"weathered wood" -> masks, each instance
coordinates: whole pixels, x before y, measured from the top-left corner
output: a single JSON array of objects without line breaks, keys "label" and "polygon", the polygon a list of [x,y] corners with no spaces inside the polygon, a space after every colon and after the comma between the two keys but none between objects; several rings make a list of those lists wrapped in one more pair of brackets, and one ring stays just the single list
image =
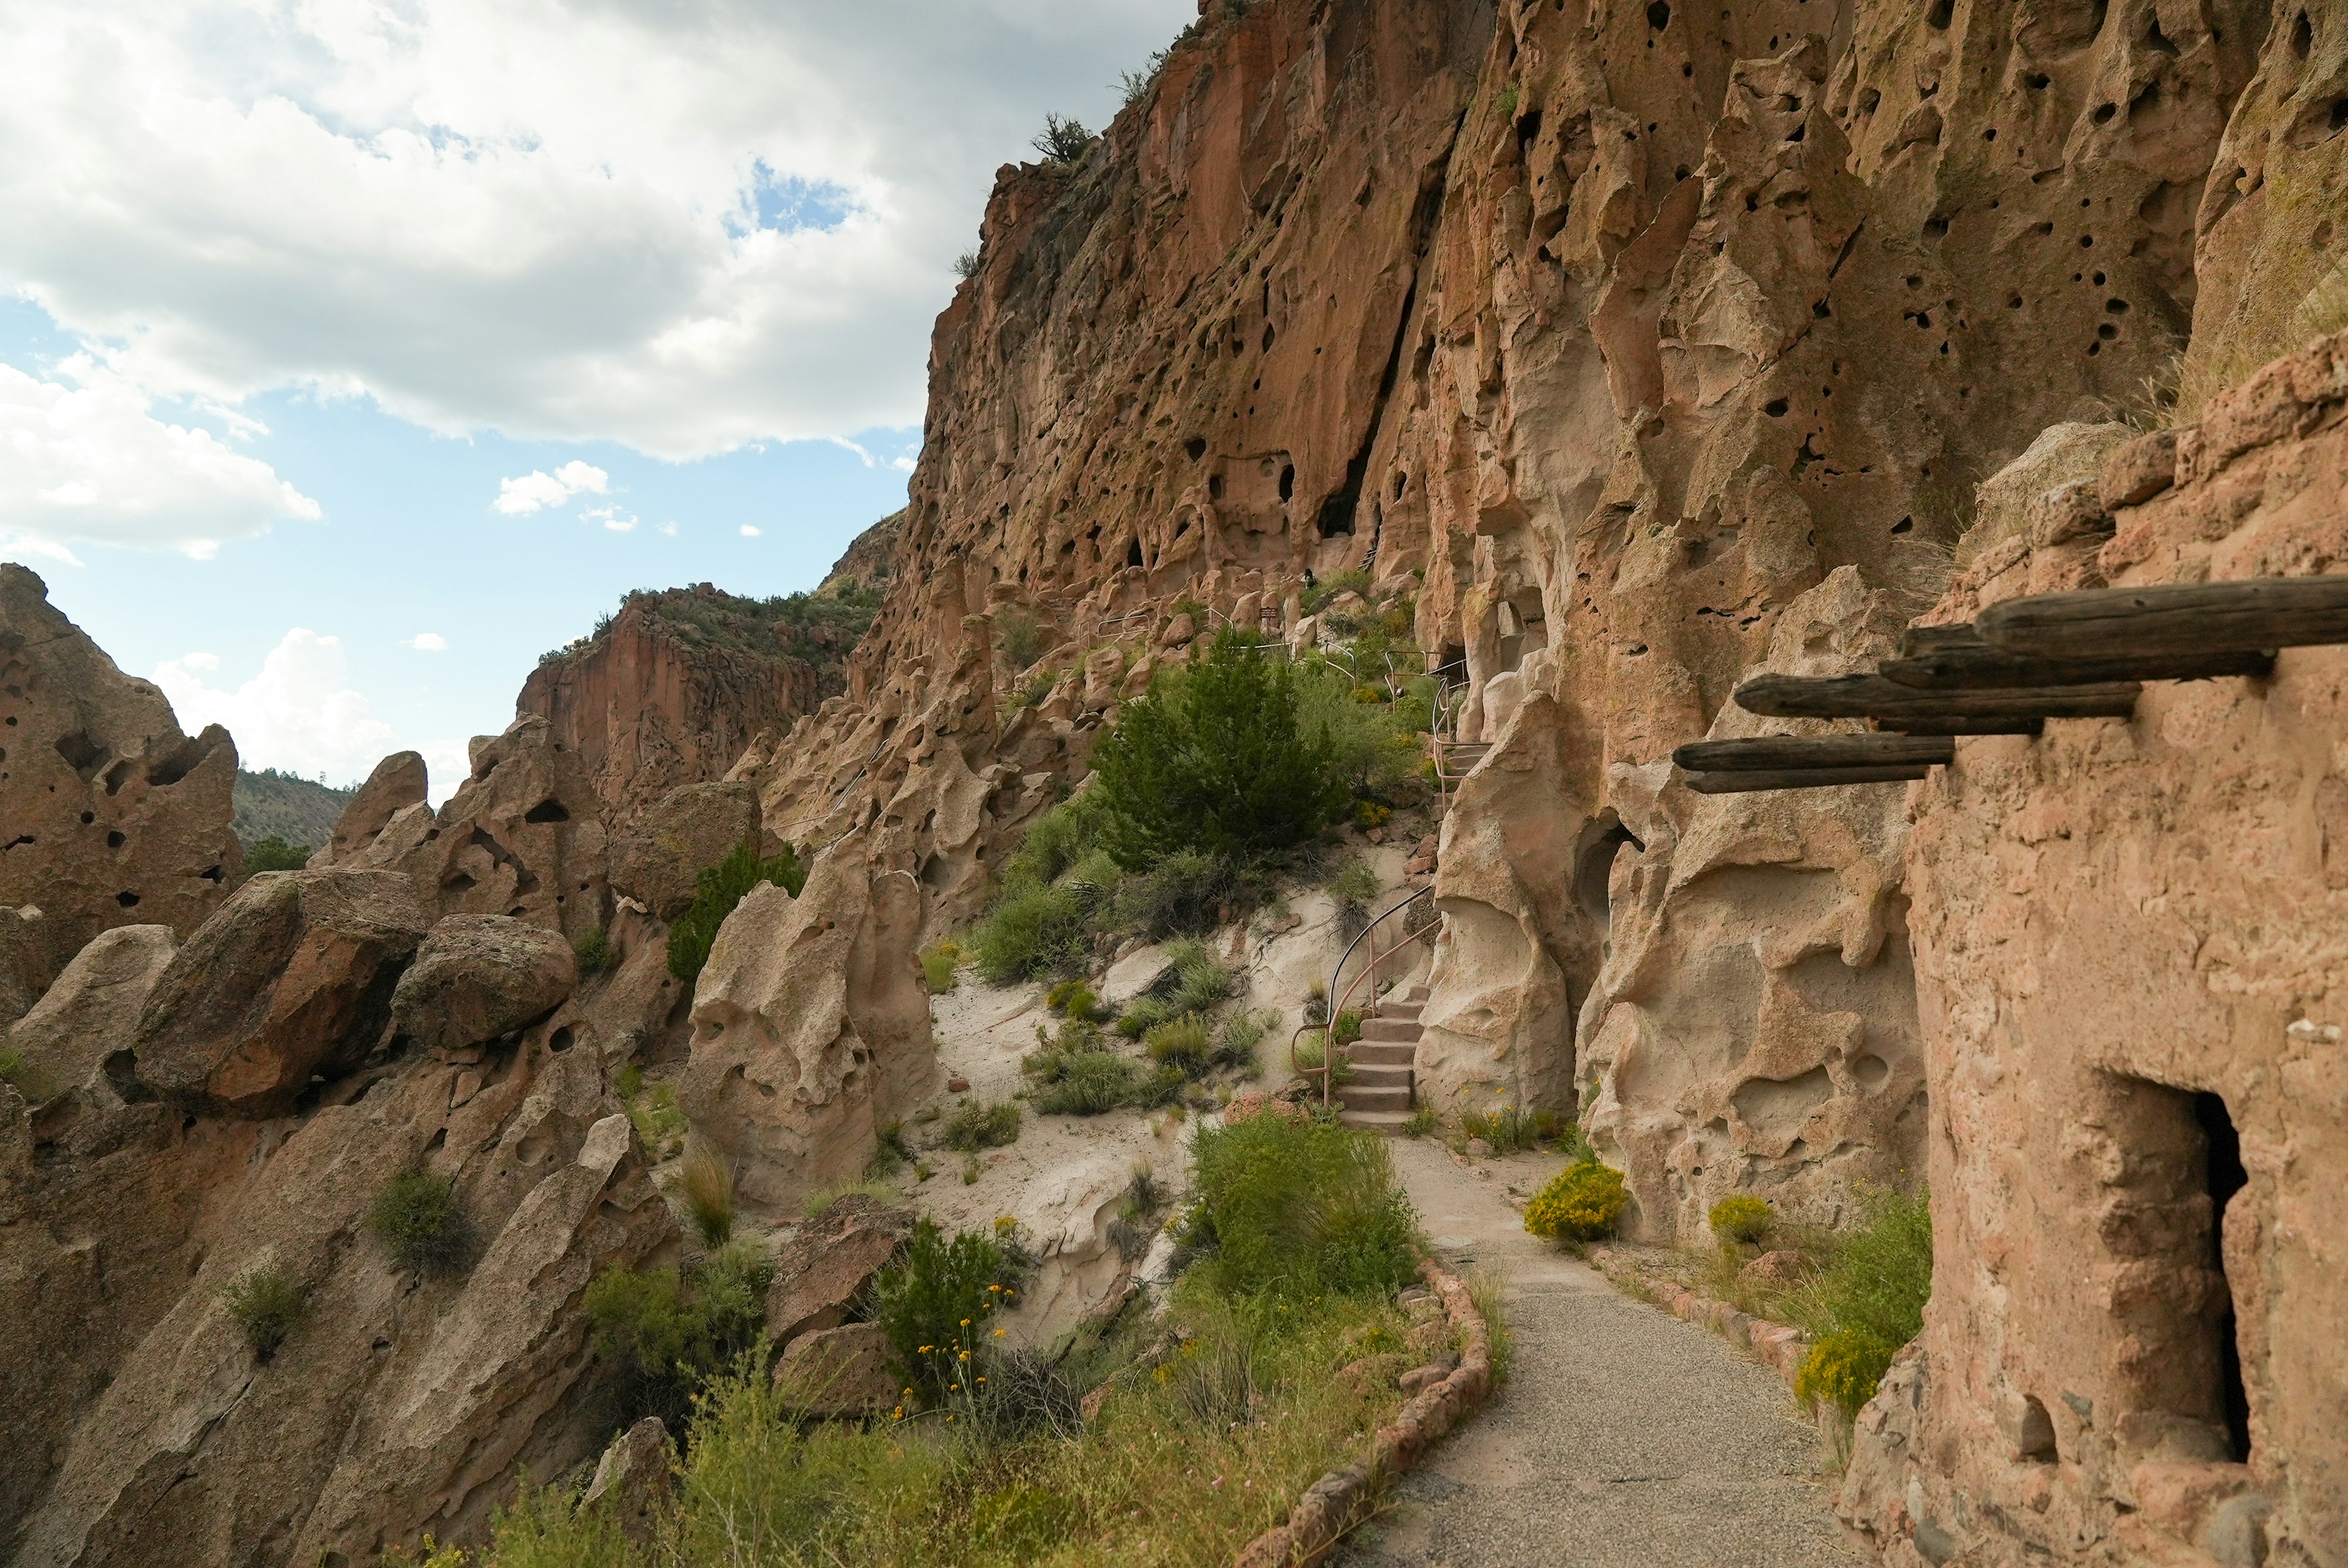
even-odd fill
[{"label": "weathered wood", "polygon": [[1884,661],[1877,671],[1896,684],[1922,690],[1943,691],[2056,687],[2124,682],[2192,680],[2226,676],[2262,676],[2271,671],[2273,655],[2261,651],[2173,653],[2137,653],[2108,659],[2054,659],[2008,653],[1984,642],[1971,625],[1911,629],[1902,637],[1902,658]]},{"label": "weathered wood", "polygon": [[2348,574],[2087,590],[2033,596],[2004,601],[1982,612],[1975,622],[1981,637],[1993,648],[2013,654],[2065,658],[2113,658],[2155,654],[2210,654],[2348,642]]},{"label": "weathered wood", "polygon": [[1953,742],[1949,740],[1893,734],[1865,734],[1806,737],[1773,736],[1691,743],[1674,750],[1673,763],[1687,772],[1720,773],[1796,769],[1931,765],[1953,762]]},{"label": "weathered wood", "polygon": [[1828,787],[1904,781],[1927,777],[1930,765],[1919,764],[1861,767],[1758,770],[1712,773],[1690,772],[1682,774],[1689,788],[1699,794],[1715,794]]},{"label": "weathered wood", "polygon": [[1735,701],[1747,711],[1769,716],[1949,719],[1964,718],[2127,717],[2131,713],[2141,687],[2130,682],[2050,688],[2013,688],[1992,691],[1925,691],[1897,684],[1876,674],[1817,678],[1767,675],[1754,678],[1736,688]]},{"label": "weathered wood", "polygon": [[2034,716],[1985,716],[1951,719],[1916,718],[1880,719],[1873,721],[1879,731],[1914,736],[1942,736],[2017,734],[2034,736],[2043,733],[2044,720]]}]

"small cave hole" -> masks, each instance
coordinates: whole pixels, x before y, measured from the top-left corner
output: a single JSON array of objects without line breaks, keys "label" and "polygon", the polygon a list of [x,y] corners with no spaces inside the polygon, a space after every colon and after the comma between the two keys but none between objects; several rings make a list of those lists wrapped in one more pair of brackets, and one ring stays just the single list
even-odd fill
[{"label": "small cave hole", "polygon": [[2107,102],[2096,108],[2091,117],[2093,123],[2099,126],[2109,123],[2117,114],[2117,104]]},{"label": "small cave hole", "polygon": [[106,841],[108,848],[120,848],[127,841],[126,835],[120,830],[108,831]]},{"label": "small cave hole", "polygon": [[1399,500],[1404,497],[1408,480],[1407,472],[1397,472],[1394,478],[1393,499]]},{"label": "small cave hole", "polygon": [[217,885],[224,882],[224,870],[220,865],[212,865],[199,874],[201,878]]},{"label": "small cave hole", "polygon": [[1953,0],[1935,0],[1926,16],[1927,26],[1937,31],[1946,31],[1952,24],[1953,15]]},{"label": "small cave hole", "polygon": [[1219,475],[1210,475],[1208,487],[1210,498],[1213,500],[1219,500],[1223,497],[1224,489],[1222,477]]},{"label": "small cave hole", "polygon": [[1789,407],[1788,400],[1780,397],[1770,401],[1764,405],[1765,414],[1774,418],[1786,416]]},{"label": "small cave hole", "polygon": [[1276,334],[1274,326],[1267,322],[1263,331],[1261,341],[1261,351],[1268,352],[1272,347]]},{"label": "small cave hole", "polygon": [[554,1054],[561,1054],[570,1050],[574,1042],[574,1031],[571,1026],[566,1025],[557,1028],[549,1039],[549,1050]]},{"label": "small cave hole", "polygon": [[1914,525],[1912,516],[1903,516],[1890,530],[1894,536],[1912,532]]},{"label": "small cave hole", "polygon": [[[2205,1177],[2212,1205],[2211,1244],[2220,1278],[2224,1278],[2224,1222],[2228,1203],[2247,1185],[2248,1176],[2242,1159],[2239,1134],[2221,1096],[2202,1091],[2193,1096],[2193,1114],[2206,1143]],[[2219,1329],[2221,1395],[2232,1457],[2238,1462],[2247,1461],[2251,1452],[2248,1398],[2240,1356],[2230,1283],[2223,1296],[2226,1306]]]},{"label": "small cave hole", "polygon": [[2034,72],[2026,75],[2024,79],[2026,86],[2033,90],[2044,90],[2051,85],[2051,77],[2048,74],[2041,72]]},{"label": "small cave hole", "polygon": [[2306,60],[2311,56],[2312,43],[2312,32],[2311,20],[2303,9],[2295,17],[2289,35],[2291,51],[2298,59]]},{"label": "small cave hole", "polygon": [[1206,450],[1207,443],[1203,438],[1194,436],[1185,442],[1184,449],[1187,456],[1191,461],[1196,461],[1202,457]]},{"label": "small cave hole", "polygon": [[132,891],[125,890],[116,895],[116,901],[119,907],[127,909],[137,907],[140,901],[139,896]]},{"label": "small cave hole", "polygon": [[529,810],[522,819],[527,823],[542,825],[566,822],[571,819],[571,814],[558,800],[549,797]]},{"label": "small cave hole", "polygon": [[1292,499],[1294,492],[1295,470],[1293,465],[1283,465],[1279,477],[1278,487],[1279,498],[1284,503]]},{"label": "small cave hole", "polygon": [[1929,240],[1943,239],[1950,231],[1950,220],[1948,217],[1936,214],[1926,220],[1923,229],[1924,237]]},{"label": "small cave hole", "polygon": [[82,825],[87,825],[94,824],[95,818],[95,812],[84,811],[79,815],[79,820]]},{"label": "small cave hole", "polygon": [[1650,28],[1656,31],[1663,31],[1668,26],[1672,13],[1670,5],[1664,0],[1653,0],[1646,7],[1645,15]]},{"label": "small cave hole", "polygon": [[1863,1089],[1871,1090],[1880,1087],[1890,1077],[1890,1069],[1884,1057],[1869,1051],[1856,1059],[1851,1065],[1854,1077]]}]

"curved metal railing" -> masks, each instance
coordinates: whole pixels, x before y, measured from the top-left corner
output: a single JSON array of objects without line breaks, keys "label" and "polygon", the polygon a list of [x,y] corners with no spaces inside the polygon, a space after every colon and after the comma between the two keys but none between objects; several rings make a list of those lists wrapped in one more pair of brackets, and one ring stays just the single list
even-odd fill
[{"label": "curved metal railing", "polygon": [[[1327,991],[1330,1002],[1325,1024],[1303,1024],[1292,1032],[1290,1046],[1290,1070],[1299,1077],[1319,1077],[1323,1105],[1331,1103],[1334,1072],[1345,1047],[1335,1040],[1336,1022],[1356,989],[1376,974],[1384,965],[1441,928],[1440,916],[1415,928],[1410,928],[1381,952],[1376,935],[1385,923],[1434,893],[1432,882],[1401,898],[1372,919],[1347,947],[1334,968]],[[1296,1048],[1303,1034],[1317,1028],[1325,1031],[1322,1062],[1318,1069],[1306,1069],[1297,1061]],[[1342,991],[1337,988],[1345,965],[1365,940],[1371,944],[1371,958]],[[1372,988],[1361,1017],[1376,1017],[1377,991]],[[1411,1099],[1415,1103],[1415,1078]]]}]

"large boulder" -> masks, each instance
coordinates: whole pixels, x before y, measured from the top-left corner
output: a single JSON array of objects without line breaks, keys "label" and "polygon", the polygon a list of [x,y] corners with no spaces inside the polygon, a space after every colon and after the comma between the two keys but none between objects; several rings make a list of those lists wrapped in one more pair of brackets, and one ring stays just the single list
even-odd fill
[{"label": "large boulder", "polygon": [[312,858],[312,865],[323,866],[345,861],[376,839],[396,815],[427,800],[428,776],[426,762],[420,753],[407,750],[384,758],[346,804],[326,845]]},{"label": "large boulder", "polygon": [[90,1082],[112,1054],[130,1048],[141,1010],[178,948],[168,926],[124,926],[100,934],[75,958],[40,1001],[5,1033],[6,1045],[24,1059],[27,1073],[19,1084],[45,1096]]},{"label": "large boulder", "polygon": [[654,915],[664,920],[674,919],[690,907],[700,870],[716,864],[741,845],[757,843],[761,816],[757,788],[747,782],[685,784],[669,792],[648,812],[636,830],[618,838],[613,845],[612,879],[616,888],[636,897]]},{"label": "large boulder", "polygon": [[939,1072],[931,1035],[928,997],[914,948],[923,913],[921,887],[911,875],[875,865],[861,834],[836,843],[817,858],[798,898],[768,883],[753,889],[723,925],[695,989],[690,1057],[676,1081],[680,1104],[699,1133],[735,1162],[747,1199],[779,1207],[862,1171],[878,1147],[880,1127],[906,1114],[936,1086]]},{"label": "large boulder", "polygon": [[777,1272],[766,1301],[766,1323],[771,1341],[786,1346],[800,1335],[839,1326],[879,1273],[893,1260],[911,1233],[916,1218],[911,1210],[884,1204],[858,1193],[839,1198],[812,1220],[780,1237],[777,1253]]},{"label": "large boulder", "polygon": [[570,996],[578,979],[577,961],[572,947],[557,933],[507,917],[455,914],[434,925],[392,993],[391,1010],[396,1033],[433,1048],[454,1050],[499,1039],[545,1016]]},{"label": "large boulder", "polygon": [[883,1331],[874,1323],[859,1323],[811,1332],[792,1342],[778,1360],[773,1375],[776,1389],[802,1414],[816,1418],[842,1419],[881,1413],[900,1404],[901,1389],[891,1367],[891,1348]]},{"label": "large boulder", "polygon": [[160,689],[128,675],[48,601],[41,578],[19,565],[0,563],[0,907],[36,906],[42,916],[23,936],[37,937],[29,984],[36,996],[99,931],[121,925],[164,923],[184,938],[221,904],[242,869],[242,851],[230,826],[238,754],[228,733],[215,724],[193,738],[183,733]]},{"label": "large boulder", "polygon": [[138,1022],[134,1043],[139,1082],[176,1101],[205,1102],[239,1114],[269,1115],[284,1112],[315,1076],[338,1074],[358,1065],[382,1039],[396,983],[433,923],[409,878],[394,873],[330,869],[262,874],[251,880],[181,948],[158,982]]}]

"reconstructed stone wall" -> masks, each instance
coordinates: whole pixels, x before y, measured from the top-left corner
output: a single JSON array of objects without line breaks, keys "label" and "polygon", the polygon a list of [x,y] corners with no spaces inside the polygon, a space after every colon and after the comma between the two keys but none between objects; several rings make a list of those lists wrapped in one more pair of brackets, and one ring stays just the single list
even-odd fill
[{"label": "reconstructed stone wall", "polygon": [[[2348,1555],[2348,1214],[2339,1203],[2348,1163],[2348,648],[2286,649],[2271,677],[2149,685],[2131,720],[2050,721],[2044,735],[1960,741],[1956,764],[1910,788],[1909,868],[1921,1012],[1929,1040],[1935,1284],[1921,1344],[1863,1415],[1842,1509],[1896,1563],[2046,1562],[2334,1565]],[[2103,494],[2173,462],[2175,487],[2118,513],[2115,537],[2038,548],[2013,538],[1972,565],[1931,618],[1956,621],[2017,594],[2072,588],[2335,572],[2348,566],[2348,333],[2210,401],[2196,427],[2120,450]]]}]

